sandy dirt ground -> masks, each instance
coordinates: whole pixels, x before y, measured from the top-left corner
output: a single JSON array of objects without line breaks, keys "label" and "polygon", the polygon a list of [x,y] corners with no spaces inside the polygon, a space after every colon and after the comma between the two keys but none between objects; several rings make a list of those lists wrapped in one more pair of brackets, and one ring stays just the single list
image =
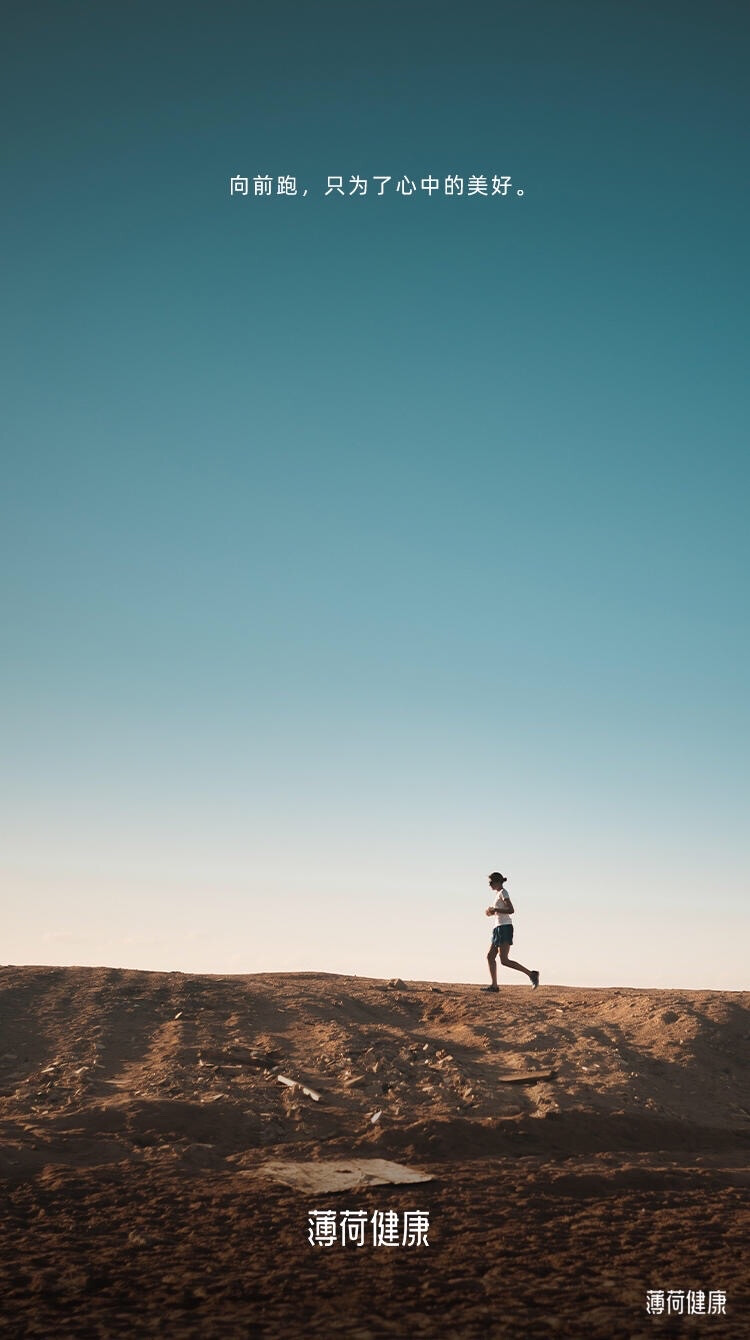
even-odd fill
[{"label": "sandy dirt ground", "polygon": [[[750,1127],[750,994],[508,985],[495,997],[469,985],[375,980],[326,974],[203,976],[86,968],[0,968],[0,1335],[62,1337],[369,1337],[623,1337],[682,1336],[744,1340],[750,1333],[748,1210]],[[390,1159],[432,1175],[430,1183],[311,1195],[270,1179],[263,1166],[272,1160],[321,1161],[355,1157]],[[428,1221],[427,1242],[375,1244],[376,1225],[412,1226],[407,1211]],[[310,1215],[333,1210],[336,1239],[329,1247],[309,1243]],[[366,1212],[364,1242],[341,1242],[345,1212]],[[665,1296],[661,1316],[646,1311],[648,1291]]]}]

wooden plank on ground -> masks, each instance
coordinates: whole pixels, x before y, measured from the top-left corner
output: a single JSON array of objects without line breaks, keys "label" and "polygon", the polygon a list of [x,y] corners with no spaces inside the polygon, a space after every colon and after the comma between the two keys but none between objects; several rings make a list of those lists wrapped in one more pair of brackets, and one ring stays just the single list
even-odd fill
[{"label": "wooden plank on ground", "polygon": [[507,1071],[498,1073],[496,1076],[498,1083],[519,1083],[530,1084],[553,1079],[555,1074],[554,1070],[528,1070],[522,1071]]}]

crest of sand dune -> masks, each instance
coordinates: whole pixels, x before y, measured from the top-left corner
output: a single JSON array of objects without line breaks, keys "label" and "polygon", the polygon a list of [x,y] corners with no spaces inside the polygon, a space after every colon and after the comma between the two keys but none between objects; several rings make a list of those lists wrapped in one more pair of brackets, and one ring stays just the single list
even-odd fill
[{"label": "crest of sand dune", "polygon": [[416,1159],[509,1151],[716,1148],[750,1129],[750,1082],[746,1061],[750,1036],[749,994],[704,992],[509,986],[490,998],[474,986],[379,980],[325,974],[204,976],[105,969],[5,968],[0,974],[2,1042],[0,1057],[0,1156],[6,1176],[56,1164],[89,1166],[131,1159],[177,1159],[217,1166],[252,1166],[279,1146],[316,1156],[343,1150]]}]

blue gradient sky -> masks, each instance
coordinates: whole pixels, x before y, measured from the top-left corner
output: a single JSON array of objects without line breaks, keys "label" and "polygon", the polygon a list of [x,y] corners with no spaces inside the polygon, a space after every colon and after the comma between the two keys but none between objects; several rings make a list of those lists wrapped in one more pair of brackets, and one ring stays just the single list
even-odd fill
[{"label": "blue gradient sky", "polygon": [[[3,528],[3,880],[8,896],[5,961],[94,963],[223,972],[302,968],[451,980],[484,979],[486,873],[503,869],[516,905],[516,955],[557,983],[747,987],[748,637],[747,602],[747,7],[738,3],[331,3],[17,5],[5,41],[5,220]],[[396,179],[509,174],[523,198],[401,197]],[[229,178],[293,173],[306,197],[230,198]],[[368,197],[324,198],[328,174],[370,178]],[[388,195],[374,198],[373,175],[393,176]]]}]

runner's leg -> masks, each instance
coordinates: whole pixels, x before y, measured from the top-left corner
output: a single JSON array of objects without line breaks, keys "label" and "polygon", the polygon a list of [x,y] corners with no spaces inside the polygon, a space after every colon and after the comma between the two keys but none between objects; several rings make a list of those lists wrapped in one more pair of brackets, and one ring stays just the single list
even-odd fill
[{"label": "runner's leg", "polygon": [[509,959],[508,955],[510,946],[506,943],[500,945],[500,956],[502,966],[517,970],[525,974],[531,979],[533,973],[523,965],[516,961]]}]

